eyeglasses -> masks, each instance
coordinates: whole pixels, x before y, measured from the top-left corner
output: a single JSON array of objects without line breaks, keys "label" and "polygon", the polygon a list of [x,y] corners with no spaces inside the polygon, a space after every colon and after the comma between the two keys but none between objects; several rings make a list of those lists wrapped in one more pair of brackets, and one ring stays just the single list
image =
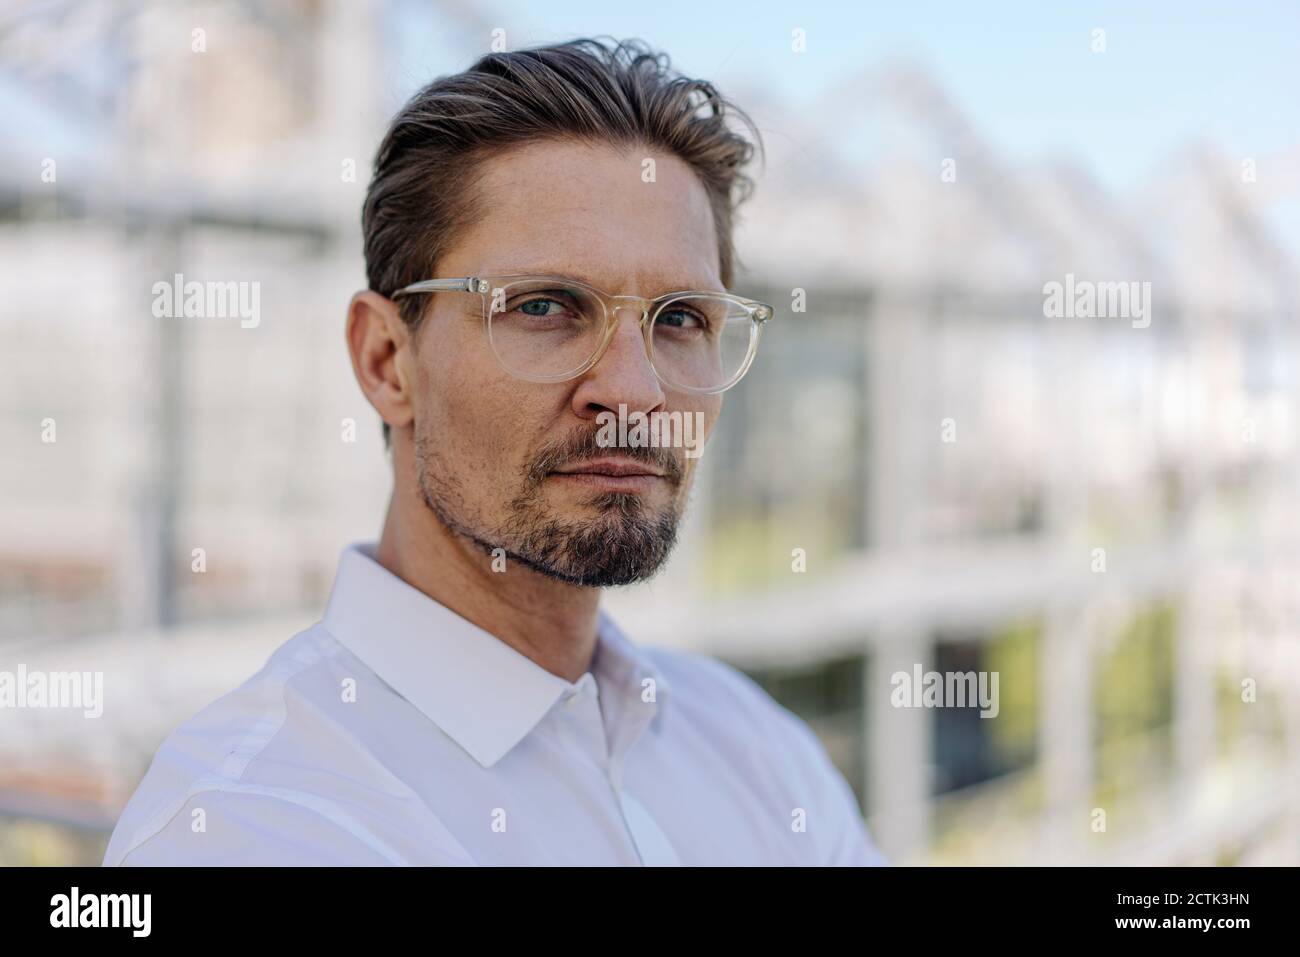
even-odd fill
[{"label": "eyeglasses", "polygon": [[533,276],[505,276],[422,280],[398,290],[392,298],[433,292],[468,292],[481,296],[483,317],[491,349],[502,366],[514,377],[541,383],[563,382],[584,374],[598,362],[612,340],[620,310],[637,311],[650,365],[662,382],[671,389],[698,394],[717,394],[737,384],[754,360],[763,325],[775,314],[768,304],[723,293],[691,291],[669,293],[652,299],[608,294],[576,280]]}]

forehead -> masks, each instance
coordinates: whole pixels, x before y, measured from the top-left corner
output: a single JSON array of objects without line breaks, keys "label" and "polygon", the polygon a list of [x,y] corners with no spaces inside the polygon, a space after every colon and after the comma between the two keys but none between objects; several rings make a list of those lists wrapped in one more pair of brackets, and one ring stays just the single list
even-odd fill
[{"label": "forehead", "polygon": [[558,272],[584,279],[609,291],[646,295],[686,288],[721,288],[716,230],[707,192],[694,170],[676,156],[639,147],[618,148],[566,140],[532,143],[484,161],[476,187],[480,215],[463,231],[445,257],[440,271],[450,275]]}]

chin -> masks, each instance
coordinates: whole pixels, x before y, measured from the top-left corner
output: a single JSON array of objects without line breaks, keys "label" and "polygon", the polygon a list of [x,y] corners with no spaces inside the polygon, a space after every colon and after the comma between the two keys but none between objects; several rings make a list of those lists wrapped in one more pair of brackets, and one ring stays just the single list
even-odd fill
[{"label": "chin", "polygon": [[587,491],[576,496],[564,495],[561,502],[553,503],[553,512],[559,516],[579,520],[597,515],[615,514],[635,517],[657,516],[671,507],[671,497],[660,492],[598,491]]}]

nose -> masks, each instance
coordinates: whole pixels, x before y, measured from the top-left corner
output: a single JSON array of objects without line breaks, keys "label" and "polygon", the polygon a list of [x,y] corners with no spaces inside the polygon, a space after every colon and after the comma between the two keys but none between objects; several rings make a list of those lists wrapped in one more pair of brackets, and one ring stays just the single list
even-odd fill
[{"label": "nose", "polygon": [[628,412],[640,411],[646,414],[663,409],[666,397],[661,384],[650,364],[641,323],[646,316],[642,306],[621,302],[613,307],[617,322],[608,347],[595,366],[581,377],[571,399],[573,411],[581,418],[592,420],[602,412],[608,411],[617,415],[619,404],[625,405]]}]

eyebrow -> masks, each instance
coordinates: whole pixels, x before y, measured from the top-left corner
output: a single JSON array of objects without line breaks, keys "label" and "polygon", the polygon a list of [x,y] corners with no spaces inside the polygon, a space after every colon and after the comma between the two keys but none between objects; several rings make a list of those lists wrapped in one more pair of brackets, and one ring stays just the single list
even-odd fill
[{"label": "eyebrow", "polygon": [[[517,268],[507,272],[500,272],[499,275],[509,275],[550,277],[584,284],[603,291],[610,292],[605,286],[587,277],[575,274],[568,270],[535,264],[527,267]],[[682,291],[724,291],[721,289],[712,289],[707,282],[685,282],[666,286],[662,295]]]}]

